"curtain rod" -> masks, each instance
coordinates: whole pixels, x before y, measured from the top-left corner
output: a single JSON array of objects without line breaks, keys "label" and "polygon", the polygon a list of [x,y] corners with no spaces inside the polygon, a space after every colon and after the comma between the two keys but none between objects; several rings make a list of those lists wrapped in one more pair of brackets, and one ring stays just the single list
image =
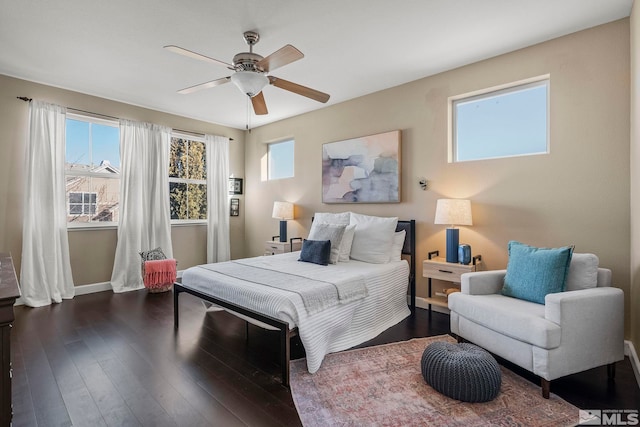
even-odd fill
[{"label": "curtain rod", "polygon": [[[115,120],[120,120],[120,118],[108,115],[92,112],[71,107],[65,107],[68,109],[73,111],[78,112],[99,116]],[[173,131],[179,132],[192,134],[192,135],[204,137],[204,133],[192,131],[185,130],[172,128]],[[15,97],[26,102],[31,102],[32,98],[21,96]],[[233,138],[229,138],[229,141],[233,141]]]}]

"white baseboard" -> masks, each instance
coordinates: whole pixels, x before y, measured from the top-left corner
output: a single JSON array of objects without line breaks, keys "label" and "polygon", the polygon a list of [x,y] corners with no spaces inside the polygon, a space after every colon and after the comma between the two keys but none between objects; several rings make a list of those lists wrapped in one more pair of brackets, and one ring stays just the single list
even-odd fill
[{"label": "white baseboard", "polygon": [[630,360],[635,376],[637,383],[640,388],[640,361],[632,341],[625,340],[624,351],[625,356],[628,356]]},{"label": "white baseboard", "polygon": [[104,282],[100,283],[76,286],[75,289],[75,294],[76,296],[112,290],[111,282]]},{"label": "white baseboard", "polygon": [[[92,284],[80,285],[75,287],[75,296],[83,295],[100,292],[113,290],[110,282],[101,282]],[[14,305],[25,305],[23,300],[20,296],[16,301]],[[181,278],[184,270],[179,270],[177,273],[177,278]]]},{"label": "white baseboard", "polygon": [[[107,291],[112,289],[110,282],[103,282],[97,283],[84,285],[80,285],[75,287],[75,296],[88,294],[100,292]],[[24,301],[22,297],[21,297],[16,300],[15,305],[24,305]]]}]

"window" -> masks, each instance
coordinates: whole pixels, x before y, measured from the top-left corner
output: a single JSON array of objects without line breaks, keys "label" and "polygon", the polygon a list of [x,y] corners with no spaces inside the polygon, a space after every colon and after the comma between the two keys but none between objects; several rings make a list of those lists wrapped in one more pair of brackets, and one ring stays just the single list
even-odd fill
[{"label": "window", "polygon": [[549,153],[548,133],[548,107],[549,77],[545,76],[531,81],[497,89],[491,89],[479,94],[464,95],[450,98],[450,103],[452,122],[450,139],[449,162],[459,162],[473,160]]},{"label": "window", "polygon": [[202,221],[207,219],[206,162],[206,146],[203,140],[192,137],[187,138],[174,135],[171,140],[169,164],[169,183],[171,219],[175,221]]},{"label": "window", "polygon": [[106,120],[68,113],[66,121],[66,141],[65,166],[67,210],[67,220],[70,225],[79,227],[89,225],[94,226],[117,225],[119,208],[120,184],[119,124],[115,121]]},{"label": "window", "polygon": [[268,153],[267,151],[268,163],[267,169],[268,175],[268,180],[274,180],[294,177],[294,139],[290,140],[268,144]]}]

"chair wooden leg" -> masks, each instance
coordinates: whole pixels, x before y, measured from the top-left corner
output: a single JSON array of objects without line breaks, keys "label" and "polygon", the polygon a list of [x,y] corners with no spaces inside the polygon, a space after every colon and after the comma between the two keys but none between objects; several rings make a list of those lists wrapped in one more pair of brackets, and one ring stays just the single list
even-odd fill
[{"label": "chair wooden leg", "polygon": [[549,399],[550,391],[550,387],[551,383],[550,381],[543,378],[541,378],[542,395],[544,399]]},{"label": "chair wooden leg", "polygon": [[614,379],[616,370],[615,367],[616,367],[616,363],[614,362],[607,365],[607,375],[609,379]]}]

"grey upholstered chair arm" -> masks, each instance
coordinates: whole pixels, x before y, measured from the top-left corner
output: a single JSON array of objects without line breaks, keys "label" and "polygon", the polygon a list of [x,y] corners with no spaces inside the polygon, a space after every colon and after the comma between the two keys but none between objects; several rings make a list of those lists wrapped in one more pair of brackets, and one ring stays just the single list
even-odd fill
[{"label": "grey upholstered chair arm", "polygon": [[576,372],[582,371],[600,365],[612,363],[624,358],[624,294],[622,290],[614,287],[596,288],[549,294],[545,297],[545,318],[560,325],[562,331],[560,348],[564,349],[564,356],[551,365],[536,373],[546,379],[550,380]]},{"label": "grey upholstered chair arm", "polygon": [[[613,318],[620,312],[620,318],[617,322],[622,322],[624,309],[624,294],[621,289],[613,287],[599,287],[595,288],[548,294],[545,298],[545,318],[564,327],[573,324],[581,328],[585,322],[598,325],[598,328],[594,327],[591,329],[606,328],[610,324],[615,323]],[[611,325],[616,329],[620,329],[618,325]]]},{"label": "grey upholstered chair arm", "polygon": [[495,294],[500,292],[503,286],[504,277],[506,273],[506,270],[489,270],[491,271],[486,271],[467,273],[461,274],[461,290],[463,294],[478,295],[482,295]]}]

